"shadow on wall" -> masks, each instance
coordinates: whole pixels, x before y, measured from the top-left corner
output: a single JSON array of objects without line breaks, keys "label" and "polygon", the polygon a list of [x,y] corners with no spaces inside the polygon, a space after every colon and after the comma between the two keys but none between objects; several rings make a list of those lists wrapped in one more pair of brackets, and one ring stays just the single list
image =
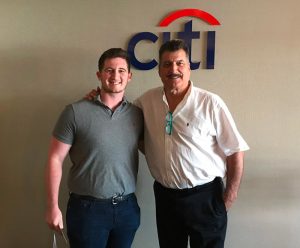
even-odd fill
[{"label": "shadow on wall", "polygon": [[242,243],[244,248],[257,247],[272,247],[277,248],[284,247],[289,248],[300,247],[300,243],[298,231],[300,228],[299,220],[300,216],[300,202],[299,193],[300,191],[299,178],[300,171],[298,158],[287,160],[281,159],[275,161],[271,159],[266,160],[253,158],[254,154],[252,154],[252,158],[247,160],[245,166],[245,171],[238,199],[229,213],[229,220],[228,233],[226,243],[230,247],[239,247]]},{"label": "shadow on wall", "polygon": [[[79,50],[61,50],[55,49],[22,47],[9,51],[1,52],[0,67],[0,75],[1,79],[0,92],[0,146],[1,168],[0,179],[1,211],[0,246],[8,248],[23,247],[51,247],[51,233],[48,229],[44,220],[45,202],[44,171],[51,133],[58,116],[66,104],[81,98],[92,86],[83,74],[88,68],[92,68],[92,75],[94,79],[96,67],[96,62],[91,67],[86,61],[87,54]],[[62,201],[65,201],[67,195],[65,177],[62,184]]]},{"label": "shadow on wall", "polygon": [[293,202],[300,202],[299,193],[300,189],[299,180],[300,169],[299,164],[300,163],[299,158],[283,159],[263,159],[256,160],[252,158],[245,162],[245,171],[240,192],[242,196],[248,198],[247,203],[253,205],[257,205],[258,201],[262,203],[264,208],[281,208],[285,209],[287,205],[293,206]]}]

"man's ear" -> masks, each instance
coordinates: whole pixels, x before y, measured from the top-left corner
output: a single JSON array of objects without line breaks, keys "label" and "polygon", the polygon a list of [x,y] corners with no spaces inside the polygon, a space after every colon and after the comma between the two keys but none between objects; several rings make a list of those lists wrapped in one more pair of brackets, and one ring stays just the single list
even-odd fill
[{"label": "man's ear", "polygon": [[128,82],[130,82],[132,78],[132,72],[129,72],[128,77]]},{"label": "man's ear", "polygon": [[161,74],[160,65],[158,65],[158,74],[161,79]]},{"label": "man's ear", "polygon": [[96,74],[98,79],[100,80],[101,72],[97,71]]}]

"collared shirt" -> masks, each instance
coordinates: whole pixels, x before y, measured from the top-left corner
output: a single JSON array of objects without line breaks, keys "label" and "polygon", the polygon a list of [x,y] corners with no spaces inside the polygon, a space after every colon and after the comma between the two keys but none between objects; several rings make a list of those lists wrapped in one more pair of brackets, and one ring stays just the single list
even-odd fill
[{"label": "collared shirt", "polygon": [[224,177],[226,172],[226,157],[231,155],[236,152],[248,150],[249,148],[247,144],[239,133],[232,117],[226,105],[220,97],[212,93],[193,86],[192,82],[190,82],[190,87],[183,100],[181,101],[172,114],[172,131],[170,135],[166,131],[166,116],[169,110],[168,104],[162,87],[160,87],[150,90],[137,99],[135,104],[143,110],[144,116],[144,123],[145,155],[151,174],[158,182],[167,187],[172,188],[189,188],[212,181],[216,176]]},{"label": "collared shirt", "polygon": [[101,104],[112,117],[113,117],[114,114],[122,111],[125,106],[129,103],[126,98],[125,95],[122,100],[122,101],[118,107],[114,110],[113,110],[104,103],[101,99],[100,94],[98,95],[93,99],[95,103],[96,102],[97,102]]},{"label": "collared shirt", "polygon": [[136,183],[138,168],[138,144],[143,132],[143,118],[142,111],[137,107],[126,101],[121,104],[113,111],[98,101],[81,100],[67,106],[61,114],[53,131],[53,136],[61,142],[72,145],[69,153],[72,165],[69,171],[68,180],[68,186],[70,191],[77,194],[92,196],[97,198],[106,199],[110,198],[116,195],[126,195],[135,192]]}]

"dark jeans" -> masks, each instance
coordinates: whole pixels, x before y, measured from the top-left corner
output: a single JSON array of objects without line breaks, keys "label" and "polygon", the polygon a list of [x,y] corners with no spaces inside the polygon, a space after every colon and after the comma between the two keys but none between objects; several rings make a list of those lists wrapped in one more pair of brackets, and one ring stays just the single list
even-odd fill
[{"label": "dark jeans", "polygon": [[223,184],[220,178],[216,178],[213,182],[190,189],[182,189],[184,190],[166,188],[157,182],[154,183],[154,190],[156,202],[156,211],[157,227],[159,242],[161,248],[186,248],[189,240],[191,248],[223,248],[226,234],[227,222],[227,214],[222,196],[223,192]]},{"label": "dark jeans", "polygon": [[79,197],[71,194],[68,204],[67,211],[67,229],[69,241],[72,248],[130,248],[137,230],[140,224],[140,209],[137,202],[136,196],[132,194],[126,199],[114,205],[109,201],[99,201],[87,196]]}]

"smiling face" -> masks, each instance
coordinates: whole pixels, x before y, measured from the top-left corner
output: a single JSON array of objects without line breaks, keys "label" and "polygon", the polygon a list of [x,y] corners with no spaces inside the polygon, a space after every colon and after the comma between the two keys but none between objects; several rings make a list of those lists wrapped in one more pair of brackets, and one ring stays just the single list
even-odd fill
[{"label": "smiling face", "polygon": [[176,51],[167,51],[163,52],[160,61],[159,71],[159,75],[163,83],[165,92],[176,92],[178,93],[183,92],[189,87],[190,73],[190,66],[187,54],[183,49],[180,49]]},{"label": "smiling face", "polygon": [[123,58],[117,57],[115,58],[107,58],[104,62],[103,68],[99,71],[97,72],[97,76],[100,81],[102,86],[101,89],[107,93],[114,93],[112,94],[124,93],[126,87],[132,76],[131,72],[129,72],[128,67],[127,61]]}]

